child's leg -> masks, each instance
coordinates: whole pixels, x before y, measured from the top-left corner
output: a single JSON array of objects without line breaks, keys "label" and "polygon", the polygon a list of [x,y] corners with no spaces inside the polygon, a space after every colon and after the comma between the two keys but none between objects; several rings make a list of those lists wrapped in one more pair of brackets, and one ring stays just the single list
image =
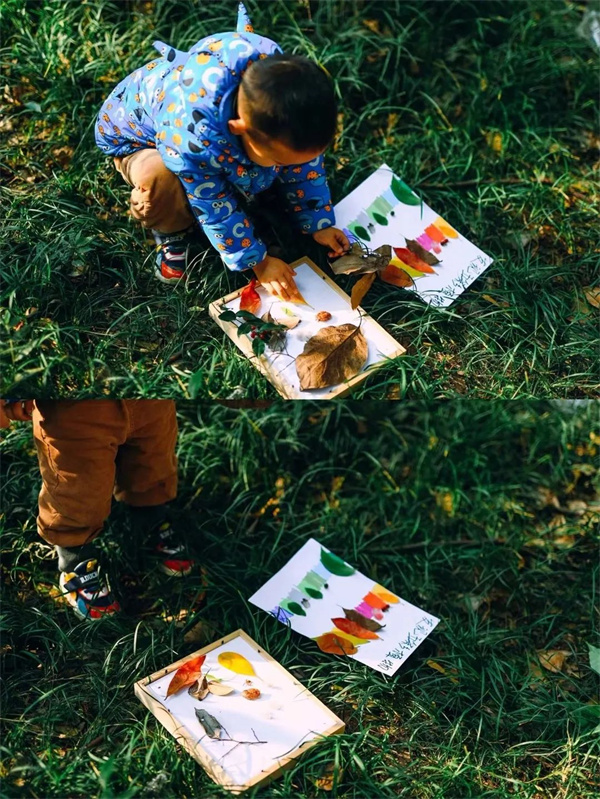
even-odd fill
[{"label": "child's leg", "polygon": [[77,549],[91,543],[99,534],[110,512],[115,474],[115,458],[118,446],[124,438],[124,420],[119,417],[119,402],[104,400],[82,401],[50,401],[38,400],[33,415],[34,438],[43,482],[39,498],[38,531],[44,540],[59,547]]},{"label": "child's leg", "polygon": [[123,400],[123,412],[127,415],[128,429],[127,438],[119,450],[116,461],[116,474],[115,495],[116,499],[136,508],[162,507],[177,496],[177,462],[175,451],[177,436],[177,425],[175,411],[175,404],[173,400]]},{"label": "child's leg", "polygon": [[125,438],[125,418],[117,401],[103,400],[79,401],[51,401],[37,400],[33,414],[34,436],[43,483],[39,498],[38,532],[46,541],[56,546],[61,574],[61,584],[69,602],[81,617],[98,618],[119,611],[119,606],[112,596],[108,583],[98,568],[93,540],[98,536],[110,512],[115,473],[115,458],[119,445]]},{"label": "child's leg", "polygon": [[131,187],[130,210],[132,217],[140,222],[144,228],[151,229],[163,234],[170,234],[186,230],[196,223],[189,206],[184,189],[178,177],[165,166],[157,149],[146,148],[125,157],[114,159],[116,168]]},{"label": "child's leg", "polygon": [[117,459],[115,497],[131,507],[134,524],[148,539],[148,546],[153,552],[162,571],[171,575],[187,574],[192,570],[193,562],[185,553],[185,548],[177,532],[172,528],[168,516],[166,504],[175,498],[177,493],[177,462],[175,452],[177,433],[175,406],[173,400],[130,400],[123,403],[129,418],[130,430],[127,441],[120,449]]}]

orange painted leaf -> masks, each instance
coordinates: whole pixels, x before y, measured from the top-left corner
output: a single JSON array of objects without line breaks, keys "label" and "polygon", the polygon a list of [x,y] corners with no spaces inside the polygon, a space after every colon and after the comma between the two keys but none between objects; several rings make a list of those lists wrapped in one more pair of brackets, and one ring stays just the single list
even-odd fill
[{"label": "orange painted leaf", "polygon": [[400,259],[410,267],[424,273],[435,274],[435,270],[418,256],[405,247],[399,248],[393,247],[394,251],[398,258]]},{"label": "orange painted leaf", "polygon": [[372,594],[373,593],[385,602],[389,604],[395,604],[399,602],[399,598],[394,594],[388,591],[380,585],[376,585],[372,590]]},{"label": "orange painted leaf", "polygon": [[256,315],[261,305],[261,299],[255,287],[257,284],[256,278],[252,278],[250,282],[242,291],[240,295],[240,310],[244,310]]},{"label": "orange painted leaf", "polygon": [[442,243],[448,239],[441,230],[437,228],[435,224],[431,224],[425,229],[425,233],[434,241],[438,243]]},{"label": "orange painted leaf", "polygon": [[390,604],[382,599],[382,598],[371,592],[362,598],[369,605],[373,608],[377,608],[382,610],[387,608]]},{"label": "orange painted leaf", "polygon": [[186,687],[191,685],[200,678],[203,664],[207,655],[202,655],[188,661],[178,668],[168,686],[166,698]]},{"label": "orange painted leaf", "polygon": [[332,632],[323,634],[315,639],[314,639],[319,647],[324,652],[339,655],[350,655],[355,654],[359,651],[351,642],[346,639],[339,636]]},{"label": "orange painted leaf", "polygon": [[333,618],[332,621],[337,628],[345,632],[358,638],[371,640],[380,638],[375,632],[367,629],[356,622],[346,618],[341,617],[337,618]]},{"label": "orange painted leaf", "polygon": [[402,269],[397,267],[390,263],[384,270],[379,273],[380,279],[384,282],[400,287],[408,287],[414,285],[414,281],[410,275]]}]

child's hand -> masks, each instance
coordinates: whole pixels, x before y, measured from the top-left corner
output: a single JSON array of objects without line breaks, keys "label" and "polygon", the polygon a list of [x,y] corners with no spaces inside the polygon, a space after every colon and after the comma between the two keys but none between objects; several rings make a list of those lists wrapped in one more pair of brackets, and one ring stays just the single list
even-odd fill
[{"label": "child's hand", "polygon": [[260,263],[255,266],[253,271],[261,285],[266,289],[269,294],[284,300],[290,300],[297,294],[297,287],[292,277],[297,273],[286,263],[280,259],[267,255]]},{"label": "child's hand", "polygon": [[5,429],[9,427],[11,421],[31,421],[31,417],[34,401],[32,400],[20,400],[14,401],[0,400],[0,428]]},{"label": "child's hand", "polygon": [[331,257],[341,256],[351,248],[350,242],[343,231],[334,227],[329,227],[317,231],[312,234],[313,238],[320,244],[330,248],[328,255]]}]

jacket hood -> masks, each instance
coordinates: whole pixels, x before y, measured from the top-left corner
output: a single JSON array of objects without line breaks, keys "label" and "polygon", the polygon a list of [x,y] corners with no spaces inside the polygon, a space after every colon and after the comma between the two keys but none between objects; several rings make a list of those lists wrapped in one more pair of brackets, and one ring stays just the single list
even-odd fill
[{"label": "jacket hood", "polygon": [[184,106],[189,109],[195,120],[205,117],[215,126],[226,132],[228,120],[232,117],[234,96],[246,69],[257,60],[282,51],[274,41],[254,33],[253,27],[244,5],[240,3],[238,7],[237,27],[235,32],[217,33],[199,40],[188,52],[179,51],[160,41],[154,42],[154,46],[178,72],[177,80]]}]

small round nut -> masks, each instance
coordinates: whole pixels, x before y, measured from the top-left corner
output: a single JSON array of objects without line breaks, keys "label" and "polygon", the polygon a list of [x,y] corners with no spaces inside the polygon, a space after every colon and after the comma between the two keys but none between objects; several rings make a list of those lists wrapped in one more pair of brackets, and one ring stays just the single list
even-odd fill
[{"label": "small round nut", "polygon": [[242,692],[242,696],[247,699],[251,700],[255,700],[259,698],[261,694],[260,690],[256,688],[250,688],[252,689],[247,689]]},{"label": "small round nut", "polygon": [[316,314],[316,320],[320,322],[324,322],[328,321],[332,318],[332,314],[330,312],[326,311],[321,311]]}]

